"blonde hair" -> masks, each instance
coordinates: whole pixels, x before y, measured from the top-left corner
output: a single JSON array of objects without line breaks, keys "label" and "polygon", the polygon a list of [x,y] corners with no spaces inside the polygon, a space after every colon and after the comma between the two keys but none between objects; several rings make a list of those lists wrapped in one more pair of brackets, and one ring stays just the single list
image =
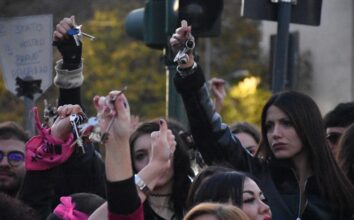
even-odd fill
[{"label": "blonde hair", "polygon": [[235,206],[227,204],[216,203],[212,203],[204,202],[206,203],[201,203],[192,208],[185,216],[183,220],[193,220],[197,217],[204,215],[214,215],[219,220],[249,220],[248,216],[239,208]]}]

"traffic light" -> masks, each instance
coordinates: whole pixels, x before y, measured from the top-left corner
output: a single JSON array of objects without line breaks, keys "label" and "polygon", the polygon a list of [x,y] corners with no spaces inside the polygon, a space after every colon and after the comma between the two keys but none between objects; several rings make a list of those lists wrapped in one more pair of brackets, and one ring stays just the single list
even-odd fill
[{"label": "traffic light", "polygon": [[219,35],[221,31],[221,19],[223,7],[223,0],[167,0],[166,17],[166,32],[170,34],[174,33],[175,29],[180,26],[181,20],[187,20],[189,25],[192,25],[192,32],[193,36],[198,37],[214,37]]},{"label": "traffic light", "polygon": [[167,45],[169,35],[173,34],[180,25],[181,20],[187,20],[189,25],[192,25],[192,34],[196,37],[212,37],[220,35],[221,25],[221,18],[223,7],[223,0],[147,0],[144,8],[136,9],[129,13],[125,22],[125,29],[129,36],[142,41],[148,46],[155,49],[163,49]]},{"label": "traffic light", "polygon": [[154,49],[163,49],[166,45],[167,40],[165,30],[165,8],[166,0],[150,0],[145,3],[145,8],[136,9],[129,13],[126,18],[125,25],[125,29],[129,36],[133,37],[134,39],[141,40],[148,46]]}]

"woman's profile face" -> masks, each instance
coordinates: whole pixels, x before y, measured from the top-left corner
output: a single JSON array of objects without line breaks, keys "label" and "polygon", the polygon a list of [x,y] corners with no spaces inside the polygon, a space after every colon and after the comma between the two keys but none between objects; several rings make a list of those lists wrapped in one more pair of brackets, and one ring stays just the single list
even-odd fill
[{"label": "woman's profile face", "polygon": [[251,220],[271,220],[271,211],[269,207],[265,202],[265,198],[262,192],[256,183],[251,179],[247,177],[246,177],[244,182],[244,186],[242,198],[243,203],[242,205],[242,209],[249,218]]},{"label": "woman's profile face", "polygon": [[293,125],[293,123],[285,113],[280,109],[272,104],[269,108],[266,114],[265,126],[266,130],[267,138],[270,148],[277,159],[288,159],[293,158],[303,152],[303,145]]},{"label": "woman's profile face", "polygon": [[[144,134],[137,138],[134,144],[133,149],[133,164],[136,171],[139,172],[148,164],[150,159],[151,153],[151,138],[150,134]],[[157,188],[164,185],[170,181],[172,179],[173,175],[173,167],[171,166],[169,170],[160,178],[156,185],[156,189]]]},{"label": "woman's profile face", "polygon": [[249,134],[245,132],[238,132],[240,133],[236,133],[235,135],[241,143],[243,147],[249,151],[250,153],[254,155],[256,152],[258,145],[258,144],[254,138]]}]

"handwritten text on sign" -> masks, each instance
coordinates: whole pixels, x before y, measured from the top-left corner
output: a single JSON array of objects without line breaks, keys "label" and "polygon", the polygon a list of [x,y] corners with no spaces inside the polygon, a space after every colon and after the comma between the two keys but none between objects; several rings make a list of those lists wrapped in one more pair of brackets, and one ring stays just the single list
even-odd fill
[{"label": "handwritten text on sign", "polygon": [[35,80],[42,80],[41,89],[44,91],[49,88],[52,82],[52,58],[52,15],[40,15],[38,16],[32,16],[9,18],[0,18],[0,60],[6,86],[8,90],[15,94],[16,94],[16,76],[22,79]]}]

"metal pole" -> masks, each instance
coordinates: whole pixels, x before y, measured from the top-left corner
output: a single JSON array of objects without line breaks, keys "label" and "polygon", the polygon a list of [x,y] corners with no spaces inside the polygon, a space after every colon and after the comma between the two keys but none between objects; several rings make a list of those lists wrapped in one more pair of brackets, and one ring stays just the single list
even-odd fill
[{"label": "metal pole", "polygon": [[24,115],[25,125],[25,129],[29,134],[31,136],[35,135],[35,127],[34,118],[33,114],[32,109],[34,106],[34,100],[25,96],[24,97]]},{"label": "metal pole", "polygon": [[275,58],[273,64],[272,90],[273,93],[279,92],[284,90],[285,81],[285,77],[287,69],[288,48],[289,34],[289,27],[291,15],[291,8],[292,0],[280,0],[278,4],[278,25],[276,43]]}]

